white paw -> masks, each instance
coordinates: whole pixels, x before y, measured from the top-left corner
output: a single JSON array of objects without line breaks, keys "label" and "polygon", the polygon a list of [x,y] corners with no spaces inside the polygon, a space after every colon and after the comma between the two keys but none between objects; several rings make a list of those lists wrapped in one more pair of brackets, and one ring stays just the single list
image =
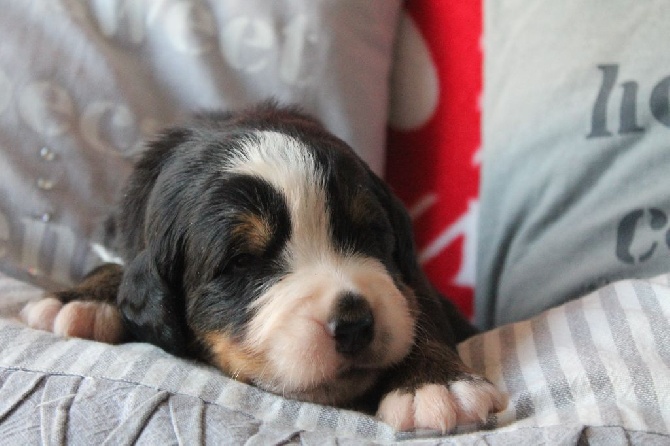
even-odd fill
[{"label": "white paw", "polygon": [[61,336],[84,338],[113,344],[121,341],[123,337],[123,327],[120,313],[116,307],[107,303],[88,301],[74,301],[64,304],[54,297],[48,297],[37,301],[28,303],[23,309],[20,314],[21,319],[29,326],[33,328],[49,331]]},{"label": "white paw", "polygon": [[54,320],[63,306],[62,302],[55,298],[51,297],[47,297],[40,300],[27,303],[20,313],[19,317],[24,323],[32,328],[48,331],[53,331],[53,326]]},{"label": "white paw", "polygon": [[448,386],[439,384],[425,384],[418,388],[412,393],[400,390],[396,390],[386,394],[380,403],[377,414],[378,418],[399,431],[407,431],[415,429],[424,429],[439,430],[443,433],[447,433],[459,425],[469,424],[479,422],[485,422],[489,414],[503,410],[507,404],[507,397],[488,382],[480,378],[452,382]]}]

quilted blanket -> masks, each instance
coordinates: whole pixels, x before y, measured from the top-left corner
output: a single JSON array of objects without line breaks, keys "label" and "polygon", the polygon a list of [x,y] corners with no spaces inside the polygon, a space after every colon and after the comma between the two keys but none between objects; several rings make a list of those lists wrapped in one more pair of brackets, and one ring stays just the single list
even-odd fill
[{"label": "quilted blanket", "polygon": [[463,360],[511,395],[508,410],[489,418],[485,425],[468,426],[443,438],[435,432],[396,433],[375,418],[359,413],[285,399],[229,379],[210,367],[172,357],[154,346],[143,344],[109,345],[77,339],[65,339],[20,325],[14,318],[25,301],[40,297],[41,289],[0,275],[1,314],[0,325],[0,437],[5,444],[386,444],[390,443],[463,445],[478,444],[635,444],[666,443],[670,441],[670,274],[647,281],[626,281],[613,284],[583,298],[541,314],[535,318],[478,335],[458,346]]}]

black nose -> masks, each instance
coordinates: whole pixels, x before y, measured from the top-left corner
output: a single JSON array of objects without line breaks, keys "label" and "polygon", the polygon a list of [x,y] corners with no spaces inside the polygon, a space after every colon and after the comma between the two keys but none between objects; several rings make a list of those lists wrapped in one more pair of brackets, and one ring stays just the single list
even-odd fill
[{"label": "black nose", "polygon": [[328,331],[335,340],[337,353],[347,356],[353,356],[365,349],[372,342],[374,335],[374,318],[370,306],[364,298],[354,293],[346,293],[338,299],[333,314],[328,323]]}]

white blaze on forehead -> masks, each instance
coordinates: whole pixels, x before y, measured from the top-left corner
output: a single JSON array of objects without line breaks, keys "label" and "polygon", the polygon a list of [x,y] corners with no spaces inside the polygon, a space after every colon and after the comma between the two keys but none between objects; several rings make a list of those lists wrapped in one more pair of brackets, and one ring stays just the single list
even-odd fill
[{"label": "white blaze on forehead", "polygon": [[[399,289],[380,260],[362,255],[337,249],[332,239],[325,174],[315,158],[312,149],[296,138],[273,131],[259,131],[244,141],[225,167],[228,172],[253,176],[264,180],[284,196],[290,215],[292,232],[282,252],[289,265],[289,271],[282,279],[268,287],[253,303],[254,316],[248,323],[245,346],[267,361],[261,373],[252,381],[264,388],[279,392],[307,392],[316,385],[338,381],[338,370],[350,363],[337,352],[335,341],[326,328],[339,297],[347,291],[364,296],[374,314],[375,339],[369,347],[368,360],[375,363],[369,367],[386,367],[401,360],[410,350],[414,337],[414,319],[407,298]],[[361,391],[366,387],[351,387],[351,383],[345,388],[335,387],[335,393],[320,401],[330,404]],[[369,385],[376,375],[372,374],[363,381]],[[308,399],[319,395],[306,394]]]},{"label": "white blaze on forehead", "polygon": [[316,261],[333,253],[324,176],[308,147],[296,138],[274,131],[260,131],[242,143],[241,150],[230,159],[227,167],[230,172],[251,175],[265,180],[284,195],[290,214],[292,229],[292,234],[287,247],[294,262],[299,263]]}]

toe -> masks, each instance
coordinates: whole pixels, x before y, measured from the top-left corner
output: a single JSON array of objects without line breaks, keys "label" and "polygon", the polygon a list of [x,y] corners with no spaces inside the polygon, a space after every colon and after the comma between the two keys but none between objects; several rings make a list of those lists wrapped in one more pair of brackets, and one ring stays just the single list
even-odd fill
[{"label": "toe", "polygon": [[30,302],[24,307],[20,313],[21,320],[27,325],[32,328],[49,331],[53,331],[54,320],[63,306],[61,302],[55,298],[51,297],[47,297],[38,301]]},{"label": "toe", "polygon": [[414,395],[396,390],[385,395],[379,405],[377,413],[378,418],[398,431],[406,431],[414,428]]}]

